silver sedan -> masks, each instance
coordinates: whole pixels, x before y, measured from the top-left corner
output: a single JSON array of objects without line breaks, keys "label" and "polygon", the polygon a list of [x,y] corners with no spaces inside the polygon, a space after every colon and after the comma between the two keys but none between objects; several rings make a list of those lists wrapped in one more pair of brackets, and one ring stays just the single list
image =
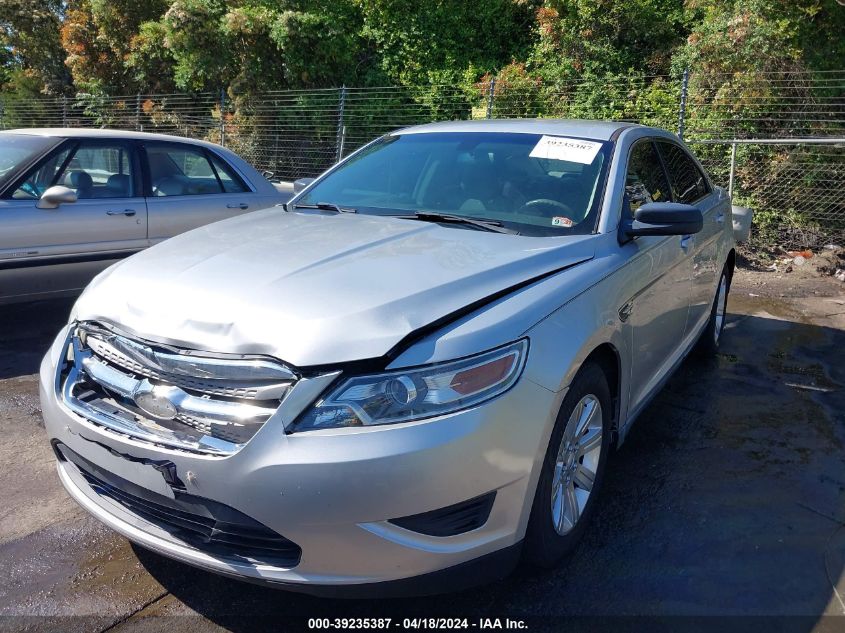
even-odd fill
[{"label": "silver sedan", "polygon": [[272,184],[245,161],[227,149],[211,143],[163,135],[105,130],[63,129],[30,129],[0,132],[0,304],[71,294],[80,291],[96,274],[114,262],[169,237],[204,224],[288,201],[293,188]]},{"label": "silver sedan", "polygon": [[311,183],[285,206],[209,225],[166,241],[103,272],[84,292],[41,366],[41,405],[63,485],[84,508],[128,538],[167,556],[220,573],[302,591],[354,595],[436,591],[498,577],[522,558],[546,567],[560,562],[588,529],[611,453],[673,370],[693,348],[712,353],[720,341],[735,255],[729,196],[713,184],[687,147],[669,132],[631,124],[538,120],[441,123],[401,130],[374,141]]}]

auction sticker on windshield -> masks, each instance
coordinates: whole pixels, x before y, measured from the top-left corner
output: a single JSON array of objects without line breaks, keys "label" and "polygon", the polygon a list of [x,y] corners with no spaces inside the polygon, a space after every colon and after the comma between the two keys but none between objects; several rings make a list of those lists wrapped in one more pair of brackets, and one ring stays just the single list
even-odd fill
[{"label": "auction sticker on windshield", "polygon": [[552,218],[552,225],[555,226],[565,227],[567,228],[572,227],[574,223],[572,219],[562,216],[556,216]]},{"label": "auction sticker on windshield", "polygon": [[529,157],[568,161],[583,164],[591,164],[601,148],[602,143],[578,139],[543,135],[530,153]]}]

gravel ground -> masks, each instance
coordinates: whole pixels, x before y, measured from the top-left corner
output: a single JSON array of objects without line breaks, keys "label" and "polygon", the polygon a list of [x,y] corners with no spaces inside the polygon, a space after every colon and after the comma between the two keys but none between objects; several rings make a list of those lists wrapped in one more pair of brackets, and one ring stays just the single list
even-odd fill
[{"label": "gravel ground", "polygon": [[722,352],[717,359],[688,359],[644,414],[612,461],[592,530],[567,565],[546,574],[520,569],[506,581],[457,594],[430,598],[383,601],[337,601],[313,598],[231,581],[168,560],[130,544],[82,512],[60,488],[40,417],[35,373],[41,356],[70,309],[70,302],[41,303],[1,309],[0,326],[0,490],[0,630],[256,630],[266,624],[278,630],[307,628],[307,618],[448,616],[468,618],[471,629],[487,617],[524,619],[530,630],[648,628],[754,628],[758,621],[734,616],[765,616],[758,626],[801,631],[845,631],[845,291],[845,285],[830,278],[796,278],[784,273],[740,270],[734,280]]}]

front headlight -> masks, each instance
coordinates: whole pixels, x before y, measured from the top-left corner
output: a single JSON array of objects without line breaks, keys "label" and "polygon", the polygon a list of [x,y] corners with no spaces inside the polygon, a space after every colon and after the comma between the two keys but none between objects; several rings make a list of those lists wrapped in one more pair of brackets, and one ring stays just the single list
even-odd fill
[{"label": "front headlight", "polygon": [[454,361],[420,367],[346,379],[319,401],[294,424],[293,431],[299,431],[341,427],[378,425],[405,422],[447,414],[474,406],[507,391],[518,379],[524,365],[528,347],[527,338],[484,353]]}]

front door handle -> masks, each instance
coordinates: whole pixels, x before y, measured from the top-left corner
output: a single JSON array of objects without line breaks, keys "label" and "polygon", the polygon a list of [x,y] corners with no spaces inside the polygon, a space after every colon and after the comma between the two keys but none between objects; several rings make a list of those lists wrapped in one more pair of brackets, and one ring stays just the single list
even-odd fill
[{"label": "front door handle", "polygon": [[680,243],[681,248],[686,251],[693,243],[694,239],[694,235],[686,235],[681,238]]},{"label": "front door handle", "polygon": [[245,203],[233,203],[231,204],[227,204],[227,208],[231,209],[235,209],[237,208],[243,210],[249,209],[249,205]]},{"label": "front door handle", "polygon": [[717,223],[722,224],[723,224],[725,220],[725,216],[724,212],[719,212],[715,219]]},{"label": "front door handle", "polygon": [[106,211],[106,214],[110,216],[116,216],[121,215],[130,217],[136,215],[136,211],[133,209],[125,209],[123,210],[112,210]]}]

